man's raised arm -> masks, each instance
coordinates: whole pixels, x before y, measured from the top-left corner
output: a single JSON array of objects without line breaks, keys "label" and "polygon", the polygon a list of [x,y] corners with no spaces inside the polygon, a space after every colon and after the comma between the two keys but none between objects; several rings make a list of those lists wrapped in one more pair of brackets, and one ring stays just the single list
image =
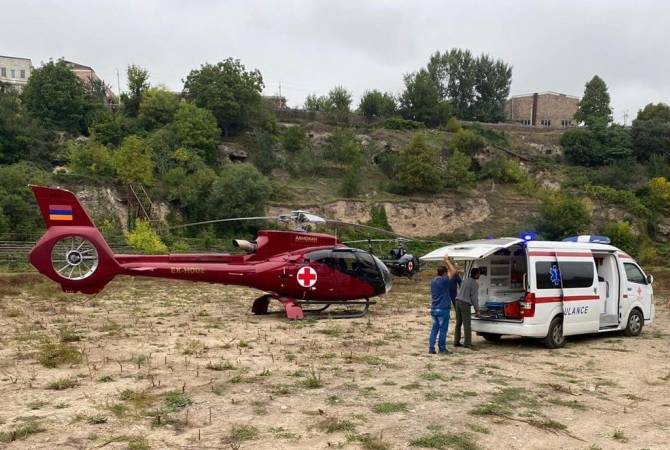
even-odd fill
[{"label": "man's raised arm", "polygon": [[458,273],[457,269],[449,258],[449,256],[445,254],[444,258],[444,262],[447,267],[447,272],[449,280],[450,279],[452,279],[456,277]]}]

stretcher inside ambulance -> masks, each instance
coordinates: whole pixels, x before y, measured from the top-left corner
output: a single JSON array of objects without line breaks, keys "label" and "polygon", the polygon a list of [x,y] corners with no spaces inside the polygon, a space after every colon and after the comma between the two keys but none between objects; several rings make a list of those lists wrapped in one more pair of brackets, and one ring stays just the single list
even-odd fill
[{"label": "stretcher inside ambulance", "polygon": [[616,330],[623,330],[632,335],[640,334],[642,327],[652,322],[654,314],[652,283],[653,277],[647,276],[632,258],[617,248],[604,243],[610,241],[603,237],[594,242],[587,236],[573,238],[568,242],[526,240],[515,238],[485,239],[459,243],[437,249],[421,258],[425,261],[442,261],[446,254],[456,261],[460,261],[466,276],[474,266],[480,268],[479,289],[479,317],[473,317],[472,329],[488,340],[497,340],[503,335],[514,335],[543,338],[549,347],[559,347],[565,343],[565,336]]}]

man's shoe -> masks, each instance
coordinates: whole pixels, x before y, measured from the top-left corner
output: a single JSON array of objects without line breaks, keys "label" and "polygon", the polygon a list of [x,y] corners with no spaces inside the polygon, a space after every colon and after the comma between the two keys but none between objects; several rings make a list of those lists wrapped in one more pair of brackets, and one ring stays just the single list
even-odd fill
[{"label": "man's shoe", "polygon": [[472,351],[479,351],[479,348],[477,347],[475,347],[471,345],[468,345],[464,346],[464,347]]},{"label": "man's shoe", "polygon": [[432,354],[436,354],[436,351],[434,350],[429,350],[429,352],[427,353]]},{"label": "man's shoe", "polygon": [[447,349],[443,349],[445,350],[441,350],[440,349],[439,354],[443,355],[450,354],[453,352]]},{"label": "man's shoe", "polygon": [[460,342],[456,342],[455,344],[454,342],[454,347],[462,347],[465,346],[461,343]]}]

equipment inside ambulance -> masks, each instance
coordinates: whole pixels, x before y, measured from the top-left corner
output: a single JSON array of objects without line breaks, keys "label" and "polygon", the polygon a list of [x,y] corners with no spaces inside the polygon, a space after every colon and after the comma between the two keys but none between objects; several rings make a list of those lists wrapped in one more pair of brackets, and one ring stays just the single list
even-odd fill
[{"label": "equipment inside ambulance", "polygon": [[634,259],[616,247],[609,245],[609,238],[602,236],[574,236],[561,241],[535,241],[533,233],[522,233],[522,238],[481,239],[454,244],[437,249],[422,257],[422,261],[441,261],[445,255],[465,263],[465,274],[473,267],[480,267],[479,290],[480,315],[472,318],[472,329],[489,341],[496,341],[504,335],[512,335],[541,338],[550,349],[565,345],[565,336],[621,330],[628,336],[639,336],[643,327],[652,323],[655,313],[653,302],[652,275],[646,275]]}]

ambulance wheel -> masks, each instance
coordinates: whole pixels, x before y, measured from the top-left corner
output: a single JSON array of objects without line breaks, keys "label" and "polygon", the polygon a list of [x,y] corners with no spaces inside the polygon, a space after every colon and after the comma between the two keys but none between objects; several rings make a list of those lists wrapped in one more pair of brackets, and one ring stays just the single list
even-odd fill
[{"label": "ambulance wheel", "polygon": [[643,316],[638,309],[634,309],[630,314],[628,320],[627,325],[624,331],[624,334],[629,337],[638,336],[641,334],[644,322]]},{"label": "ambulance wheel", "polygon": [[563,347],[565,344],[566,340],[563,334],[563,317],[555,317],[550,324],[547,336],[544,339],[545,346],[551,349]]},{"label": "ambulance wheel", "polygon": [[500,334],[488,333],[479,333],[481,337],[482,337],[487,341],[492,342],[496,342],[500,341],[501,337],[501,335]]}]

